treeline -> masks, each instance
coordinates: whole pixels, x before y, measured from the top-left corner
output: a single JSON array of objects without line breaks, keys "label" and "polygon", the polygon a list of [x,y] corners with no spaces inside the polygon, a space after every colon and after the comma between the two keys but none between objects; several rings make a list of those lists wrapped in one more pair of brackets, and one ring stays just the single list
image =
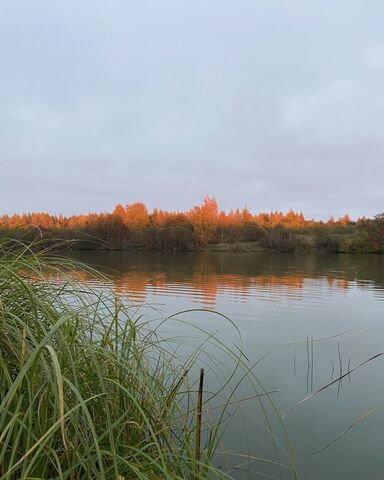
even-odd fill
[{"label": "treeline", "polygon": [[25,237],[32,237],[37,234],[48,242],[60,240],[77,240],[73,244],[73,248],[82,249],[104,249],[127,250],[138,249],[162,251],[212,249],[272,249],[280,251],[308,250],[357,253],[384,253],[384,214],[377,215],[374,219],[361,218],[354,222],[346,215],[338,219],[331,218],[326,222],[305,218],[303,214],[291,210],[287,213],[277,212],[252,214],[247,208],[227,212],[219,211],[216,199],[206,197],[202,204],[184,212],[171,212],[155,209],[151,212],[140,202],[124,206],[118,204],[112,213],[91,213],[86,215],[58,216],[45,213],[28,213],[10,216],[4,215],[0,217],[0,228],[3,234],[10,236],[17,232]]}]

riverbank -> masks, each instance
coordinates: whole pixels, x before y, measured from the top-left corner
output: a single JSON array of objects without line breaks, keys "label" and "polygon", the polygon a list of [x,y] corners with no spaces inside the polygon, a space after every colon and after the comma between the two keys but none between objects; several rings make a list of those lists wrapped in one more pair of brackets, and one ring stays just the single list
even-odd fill
[{"label": "riverbank", "polygon": [[32,227],[0,232],[0,238],[11,238],[17,241],[37,242],[39,247],[80,251],[115,251],[140,252],[144,251],[163,252],[228,252],[235,253],[258,252],[338,253],[361,254],[384,254],[384,234],[378,234],[374,238],[370,237],[363,231],[355,230],[338,233],[310,232],[306,233],[289,231],[284,229],[277,229],[264,232],[264,236],[258,240],[248,241],[211,241],[204,245],[196,243],[192,241],[182,244],[170,242],[165,244],[157,243],[152,239],[148,241],[142,238],[124,238],[119,241],[109,237],[109,240],[102,236],[98,236],[78,231],[43,231]]},{"label": "riverbank", "polygon": [[382,245],[373,245],[359,235],[352,233],[353,234],[330,234],[322,236],[299,234],[292,234],[286,238],[274,239],[264,239],[260,241],[224,243],[209,244],[201,250],[209,252],[229,252],[233,253],[262,252],[291,252],[314,253],[338,253],[361,254],[371,254],[384,253],[384,236],[382,241]]}]

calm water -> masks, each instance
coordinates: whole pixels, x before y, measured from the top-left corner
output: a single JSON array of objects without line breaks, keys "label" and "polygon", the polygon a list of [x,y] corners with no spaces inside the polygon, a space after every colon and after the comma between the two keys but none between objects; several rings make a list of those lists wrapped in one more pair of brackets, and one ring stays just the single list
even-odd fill
[{"label": "calm water", "polygon": [[[231,318],[240,330],[244,349],[250,364],[270,351],[275,350],[254,368],[254,372],[262,381],[279,410],[289,409],[306,396],[376,354],[384,351],[384,256],[260,254],[175,254],[103,252],[82,252],[75,255],[81,260],[114,273],[113,287],[119,292],[126,294],[146,317],[160,318],[185,309],[216,310]],[[380,407],[384,404],[383,357],[379,357],[289,412],[285,418],[290,440],[295,451],[301,478],[312,480],[355,480],[384,478],[384,413]],[[261,423],[265,423],[259,403],[243,401],[241,416],[237,415],[229,427],[224,442],[229,449],[274,459],[272,444]],[[185,314],[182,318],[211,333],[216,332],[229,344],[239,344],[239,338],[234,328],[223,318],[204,310]],[[255,473],[248,475],[240,467],[233,473],[239,478],[293,478],[289,472],[255,460],[250,467]],[[187,328],[177,321],[166,326],[167,334],[186,335]],[[277,442],[283,438],[271,407],[266,405]],[[321,453],[313,454],[334,440],[357,421],[355,425],[337,441]],[[225,468],[235,464],[231,456],[223,455],[219,460]],[[240,399],[253,394],[245,383],[238,392]],[[379,407],[377,411],[358,421],[362,415]],[[280,461],[286,462],[278,446]],[[218,352],[217,359],[227,362]]]}]

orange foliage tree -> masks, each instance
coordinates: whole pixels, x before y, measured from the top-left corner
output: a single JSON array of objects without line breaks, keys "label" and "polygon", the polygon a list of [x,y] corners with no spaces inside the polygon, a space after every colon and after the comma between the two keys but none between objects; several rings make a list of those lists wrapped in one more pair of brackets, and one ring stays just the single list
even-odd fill
[{"label": "orange foliage tree", "polygon": [[215,198],[205,197],[201,206],[196,206],[191,210],[188,215],[190,219],[198,241],[201,245],[206,246],[212,238],[214,232],[214,228],[217,226],[219,214],[218,213],[218,206]]}]

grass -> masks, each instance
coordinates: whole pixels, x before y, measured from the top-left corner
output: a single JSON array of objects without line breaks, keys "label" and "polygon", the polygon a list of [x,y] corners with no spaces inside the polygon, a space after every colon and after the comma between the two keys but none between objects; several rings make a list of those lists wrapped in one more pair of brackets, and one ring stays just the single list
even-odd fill
[{"label": "grass", "polygon": [[[178,355],[188,342],[179,339],[172,345],[169,339],[161,338],[158,327],[138,317],[133,320],[128,303],[108,289],[91,288],[77,277],[79,266],[71,261],[33,252],[30,245],[0,240],[0,480],[11,479],[116,479],[223,479],[232,477],[216,466],[216,458],[228,420],[237,407],[235,388],[227,388],[233,378],[237,387],[246,377],[254,388],[253,397],[263,406],[264,399],[274,408],[270,396],[254,377],[241,352],[228,347],[208,332],[199,331],[202,337],[198,346],[190,348],[188,355]],[[281,465],[279,455],[285,456],[293,478],[297,478],[292,455],[280,446],[280,441],[270,432],[276,455],[273,465]],[[204,361],[209,370],[217,371],[223,368],[220,385],[215,391],[211,391],[203,372],[198,369]],[[232,371],[224,371],[223,363],[206,352],[206,346],[211,343],[231,359],[234,366]],[[209,402],[215,402],[215,407],[207,415]],[[88,272],[97,278],[100,274],[88,268]],[[268,430],[270,425],[267,413],[264,422]],[[205,351],[205,361],[200,360]]]}]

